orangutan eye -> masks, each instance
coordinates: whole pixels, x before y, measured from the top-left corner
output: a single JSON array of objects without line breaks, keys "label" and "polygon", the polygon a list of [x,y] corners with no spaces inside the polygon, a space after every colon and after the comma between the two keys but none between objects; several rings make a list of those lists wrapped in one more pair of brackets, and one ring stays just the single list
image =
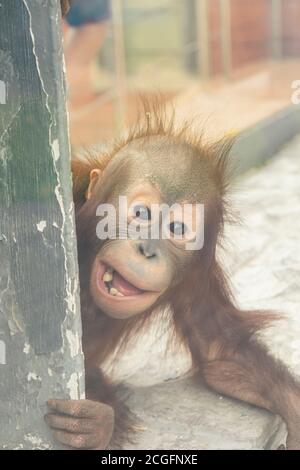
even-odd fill
[{"label": "orangutan eye", "polygon": [[137,219],[145,221],[149,221],[151,218],[151,213],[150,209],[146,206],[141,204],[138,204],[133,207],[133,216]]},{"label": "orangutan eye", "polygon": [[185,224],[181,222],[175,222],[177,221],[170,223],[169,229],[171,233],[177,236],[182,236],[186,234],[187,228]]}]

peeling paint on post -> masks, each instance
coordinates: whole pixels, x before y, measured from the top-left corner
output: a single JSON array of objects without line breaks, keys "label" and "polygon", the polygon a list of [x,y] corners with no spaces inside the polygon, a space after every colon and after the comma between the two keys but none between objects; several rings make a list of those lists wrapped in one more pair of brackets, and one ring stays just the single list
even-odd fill
[{"label": "peeling paint on post", "polygon": [[65,105],[65,90],[62,63],[61,16],[58,0],[0,0],[0,448],[19,449],[55,448],[51,435],[43,420],[47,399],[51,397],[84,398],[84,386],[83,361],[81,349],[81,330],[76,250],[69,156],[69,146]]}]

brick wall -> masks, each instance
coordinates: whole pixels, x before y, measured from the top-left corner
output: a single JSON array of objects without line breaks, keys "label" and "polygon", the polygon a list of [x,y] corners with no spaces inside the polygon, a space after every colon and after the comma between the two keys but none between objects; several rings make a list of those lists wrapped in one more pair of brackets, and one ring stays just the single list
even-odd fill
[{"label": "brick wall", "polygon": [[[232,47],[232,67],[237,68],[248,63],[258,61],[268,57],[270,49],[271,25],[271,0],[231,0],[231,25]],[[210,31],[210,45],[211,67],[212,74],[222,73],[221,41],[220,4],[220,0],[209,0],[208,4],[209,8],[208,18]]]},{"label": "brick wall", "polygon": [[[236,69],[251,62],[255,62],[269,58],[271,51],[271,0],[231,0],[231,27],[232,49],[232,67]],[[282,6],[283,10],[282,19],[282,27],[283,55],[286,57],[300,57],[300,0],[282,0]],[[208,5],[209,40],[210,54],[210,67],[212,75],[218,74],[222,73],[222,55],[221,32],[220,9],[220,0],[209,0]]]},{"label": "brick wall", "polygon": [[300,56],[300,0],[282,0],[283,10],[283,52],[285,56]]},{"label": "brick wall", "polygon": [[232,67],[238,67],[247,63],[261,60],[269,56],[271,31],[271,4],[270,0],[253,0],[249,1],[241,0],[231,0],[231,24],[232,46]]}]

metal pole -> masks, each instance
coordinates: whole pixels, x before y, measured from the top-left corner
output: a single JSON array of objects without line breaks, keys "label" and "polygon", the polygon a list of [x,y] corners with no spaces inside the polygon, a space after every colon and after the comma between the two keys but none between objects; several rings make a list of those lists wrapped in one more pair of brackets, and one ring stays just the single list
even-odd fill
[{"label": "metal pole", "polygon": [[223,72],[228,79],[231,75],[232,69],[232,46],[231,23],[231,0],[220,0],[220,7],[221,29],[221,40],[222,58]]},{"label": "metal pole", "polygon": [[111,0],[114,43],[115,67],[115,80],[116,96],[115,109],[117,129],[120,130],[126,123],[126,95],[127,91],[126,74],[126,61],[125,54],[124,33],[122,0]]},{"label": "metal pole", "polygon": [[208,14],[208,0],[197,0],[196,3],[197,34],[198,50],[198,60],[199,68],[201,76],[204,80],[208,80],[210,76],[210,52],[209,37]]},{"label": "metal pole", "polygon": [[271,54],[273,59],[277,60],[281,59],[283,55],[282,42],[282,10],[283,6],[282,4],[282,0],[272,0],[271,5]]}]

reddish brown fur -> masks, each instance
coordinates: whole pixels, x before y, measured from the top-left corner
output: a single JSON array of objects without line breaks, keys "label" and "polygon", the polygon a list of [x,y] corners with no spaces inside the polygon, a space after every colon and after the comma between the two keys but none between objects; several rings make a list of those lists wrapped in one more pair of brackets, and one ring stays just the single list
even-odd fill
[{"label": "reddish brown fur", "polygon": [[[255,338],[255,334],[277,316],[273,313],[260,311],[242,311],[236,306],[224,271],[217,259],[216,248],[222,242],[224,223],[231,217],[226,198],[228,186],[228,155],[232,142],[224,140],[212,145],[204,144],[202,137],[199,138],[187,123],[176,130],[174,115],[168,117],[166,111],[157,105],[145,104],[143,117],[135,127],[123,138],[110,144],[100,156],[97,152],[74,158],[73,164],[74,186],[82,299],[82,310],[84,334],[83,340],[86,358],[87,370],[100,366],[102,362],[121,341],[126,342],[128,335],[137,334],[157,306],[137,317],[120,322],[102,314],[93,303],[89,291],[89,269],[95,253],[88,251],[88,258],[86,241],[91,235],[88,231],[88,221],[92,214],[87,214],[84,209],[85,193],[89,183],[89,175],[92,169],[97,168],[103,170],[118,151],[128,143],[138,139],[156,135],[168,137],[187,143],[197,149],[200,157],[208,160],[215,184],[215,189],[208,203],[208,215],[205,226],[205,246],[195,256],[189,277],[159,301],[159,306],[170,304],[174,313],[174,340],[182,342],[190,349],[194,365],[206,382],[221,392],[266,408],[285,416],[285,390],[298,391],[298,386],[285,367],[271,358],[266,350]],[[93,398],[102,400],[118,408],[111,388],[105,384],[106,394],[102,395],[99,388],[89,393]],[[119,422],[119,431],[126,429],[127,412],[122,410]],[[97,348],[90,348],[92,337],[98,337]]]},{"label": "reddish brown fur", "polygon": [[70,0],[60,0],[61,6],[62,17],[63,16],[65,16],[68,12],[70,8],[70,2],[71,4]]}]

